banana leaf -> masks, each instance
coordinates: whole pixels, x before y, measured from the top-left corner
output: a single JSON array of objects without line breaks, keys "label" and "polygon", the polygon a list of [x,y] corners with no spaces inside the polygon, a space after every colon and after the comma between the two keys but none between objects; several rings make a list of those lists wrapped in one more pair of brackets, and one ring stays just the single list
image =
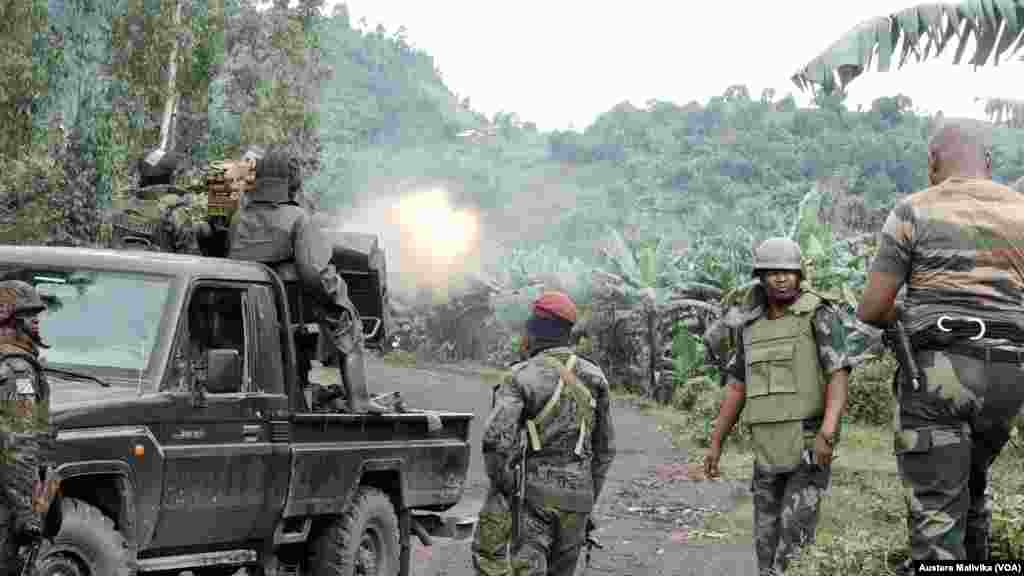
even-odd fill
[{"label": "banana leaf", "polygon": [[902,43],[903,48],[898,66],[902,67],[912,54],[916,63],[942,55],[953,39],[957,39],[954,63],[959,65],[972,38],[975,49],[968,62],[976,67],[984,65],[994,53],[992,63],[997,66],[1002,56],[1010,57],[1018,53],[1024,45],[1024,0],[971,0],[957,3],[924,3],[896,12],[864,21],[843,35],[794,74],[791,79],[801,91],[816,84],[826,93],[832,93],[837,83],[842,91],[856,78],[870,69],[875,53],[878,58],[878,72],[889,71],[896,46]]}]

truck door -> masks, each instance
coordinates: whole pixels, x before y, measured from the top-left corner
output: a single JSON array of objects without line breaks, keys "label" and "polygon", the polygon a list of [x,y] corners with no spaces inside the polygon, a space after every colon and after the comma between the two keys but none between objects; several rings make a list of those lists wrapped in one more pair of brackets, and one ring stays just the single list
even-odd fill
[{"label": "truck door", "polygon": [[241,367],[237,381],[221,389],[207,390],[205,405],[197,407],[185,402],[178,418],[162,425],[161,434],[165,452],[165,470],[161,509],[153,544],[157,548],[181,546],[196,543],[196,534],[202,532],[204,544],[239,542],[265,533],[273,515],[269,500],[274,492],[272,477],[275,454],[270,427],[272,416],[286,406],[284,394],[265,393],[262,386],[267,380],[255,375],[268,367],[263,354],[270,353],[261,320],[276,321],[273,308],[259,310],[260,292],[250,285],[207,282],[194,284],[189,297],[185,330],[179,330],[179,347],[196,371],[202,369],[202,360],[209,349],[235,350]]}]

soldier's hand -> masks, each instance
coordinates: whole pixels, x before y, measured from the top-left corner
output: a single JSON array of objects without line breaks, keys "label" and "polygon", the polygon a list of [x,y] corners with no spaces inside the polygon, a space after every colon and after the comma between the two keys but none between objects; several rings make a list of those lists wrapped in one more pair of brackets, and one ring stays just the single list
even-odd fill
[{"label": "soldier's hand", "polygon": [[827,443],[824,436],[820,433],[816,435],[814,446],[814,452],[815,464],[822,466],[826,466],[830,465],[833,459],[833,447]]},{"label": "soldier's hand", "polygon": [[713,446],[704,457],[704,473],[707,478],[716,478],[720,477],[719,463],[721,455],[721,448]]}]

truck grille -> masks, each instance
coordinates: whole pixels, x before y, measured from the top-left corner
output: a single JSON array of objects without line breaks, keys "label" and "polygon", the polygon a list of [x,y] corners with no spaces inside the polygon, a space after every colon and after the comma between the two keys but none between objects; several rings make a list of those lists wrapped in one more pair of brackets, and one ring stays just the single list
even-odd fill
[{"label": "truck grille", "polygon": [[290,423],[286,421],[273,421],[270,423],[271,437],[271,442],[290,442]]}]

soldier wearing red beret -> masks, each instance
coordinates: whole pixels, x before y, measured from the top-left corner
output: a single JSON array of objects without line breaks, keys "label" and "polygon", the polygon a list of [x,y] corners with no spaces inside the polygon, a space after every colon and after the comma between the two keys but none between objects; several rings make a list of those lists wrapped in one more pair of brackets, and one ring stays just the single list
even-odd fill
[{"label": "soldier wearing red beret", "polygon": [[486,575],[528,574],[532,576],[573,575],[581,549],[586,541],[590,513],[603,488],[605,477],[614,457],[614,434],[610,414],[609,385],[600,367],[576,354],[570,346],[571,330],[577,319],[577,309],[570,297],[560,292],[546,292],[533,303],[523,340],[525,360],[513,366],[496,391],[495,404],[484,428],[483,450],[490,486],[488,496],[480,513],[472,547],[476,573]]}]

